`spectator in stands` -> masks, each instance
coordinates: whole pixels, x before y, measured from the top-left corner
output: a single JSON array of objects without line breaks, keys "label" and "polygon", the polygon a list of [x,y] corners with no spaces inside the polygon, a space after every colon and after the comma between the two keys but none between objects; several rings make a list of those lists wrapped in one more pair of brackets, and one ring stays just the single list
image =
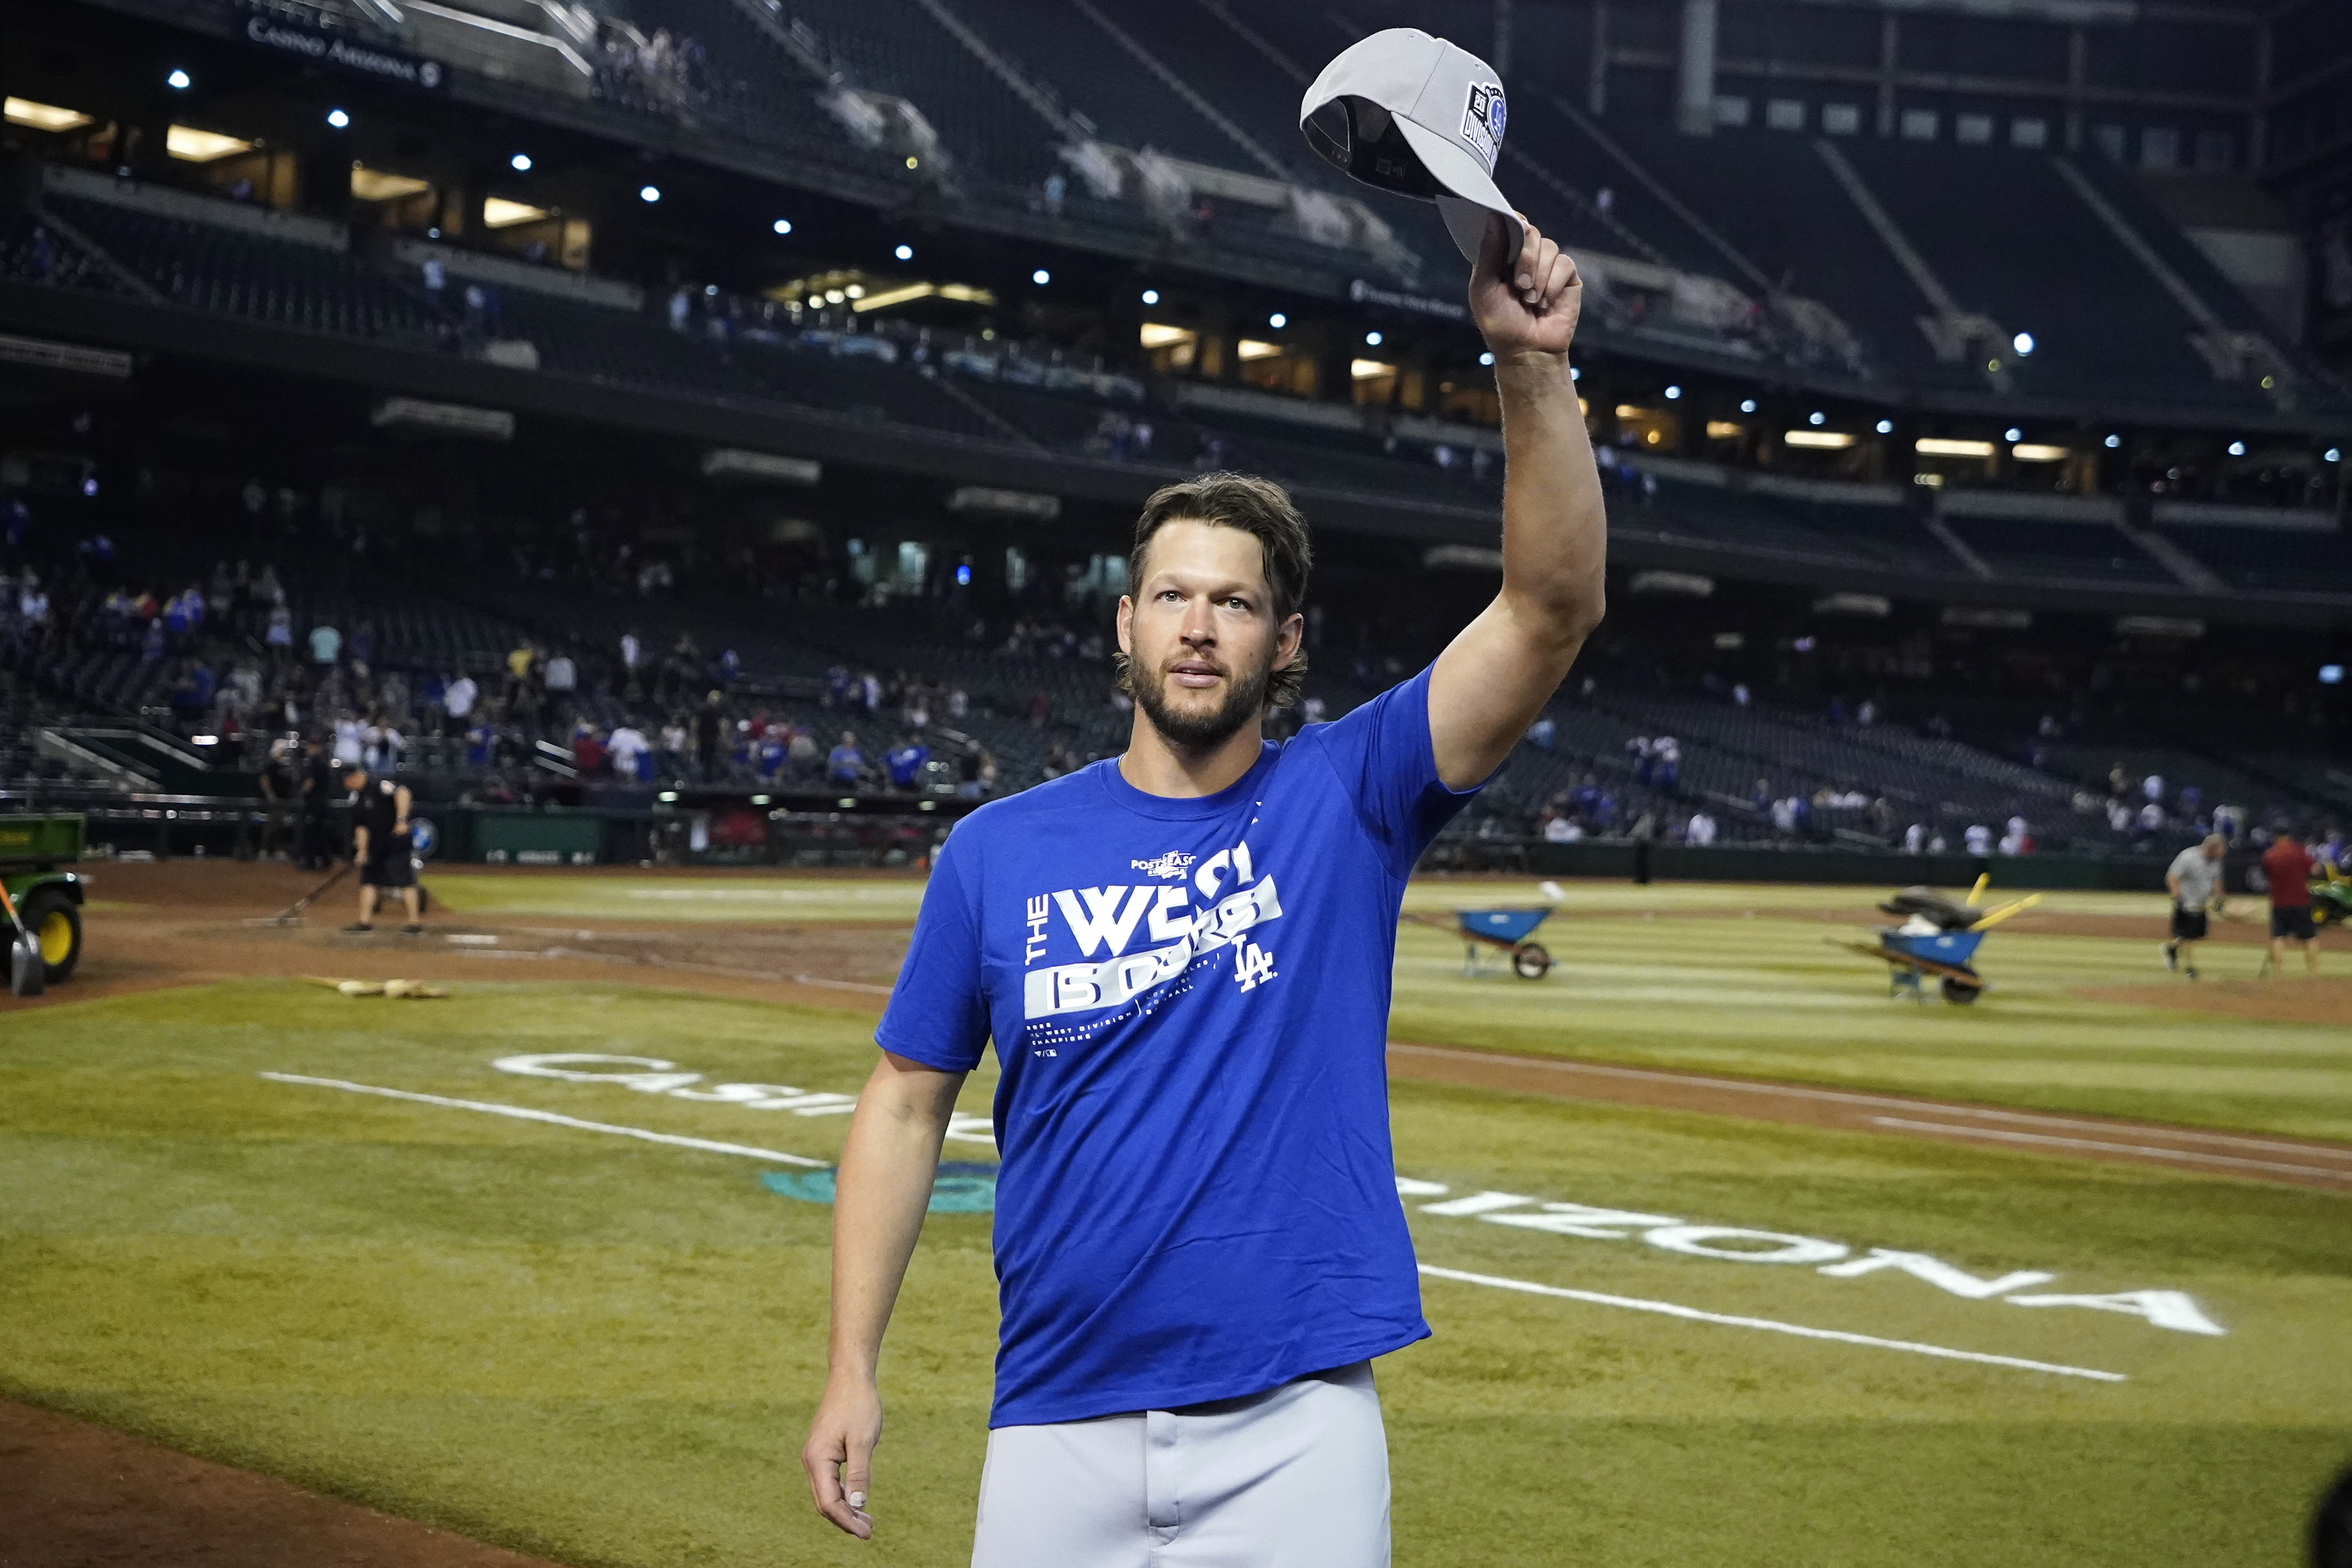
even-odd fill
[{"label": "spectator in stands", "polygon": [[684,776],[686,769],[688,733],[685,725],[676,718],[671,718],[660,730],[657,765],[662,773],[673,779]]},{"label": "spectator in stands", "polygon": [[1990,827],[1982,824],[1971,824],[1965,829],[1964,837],[1966,851],[1969,856],[1981,858],[1990,854],[1994,845]]},{"label": "spectator in stands", "polygon": [[452,738],[463,735],[467,730],[478,695],[478,686],[470,675],[461,672],[444,688],[442,704],[445,714],[444,733]]},{"label": "spectator in stands", "polygon": [[340,660],[343,638],[341,635],[332,625],[322,623],[314,626],[308,637],[310,659],[314,667],[323,669],[335,666]]},{"label": "spectator in stands", "polygon": [[1904,835],[1903,847],[1904,853],[1916,856],[1924,852],[1929,830],[1925,823],[1914,822],[1906,827]]},{"label": "spectator in stands", "polygon": [[635,627],[625,631],[619,641],[619,650],[625,679],[634,679],[642,658],[642,643]]},{"label": "spectator in stands", "polygon": [[885,766],[891,788],[911,792],[919,787],[922,770],[930,754],[929,748],[911,733],[897,747],[885,754]]},{"label": "spectator in stands", "polygon": [[788,760],[795,776],[808,778],[817,773],[822,760],[813,733],[804,727],[794,727],[788,746]]},{"label": "spectator in stands", "polygon": [[865,768],[865,762],[853,731],[844,731],[838,742],[826,758],[826,777],[833,783],[853,788],[861,781]]},{"label": "spectator in stands", "polygon": [[607,763],[607,750],[604,739],[594,725],[583,721],[575,728],[571,745],[575,768],[582,778],[594,778],[604,773]]},{"label": "spectator in stands", "polygon": [[2348,850],[2345,835],[2342,830],[2331,825],[2326,831],[2324,838],[2312,847],[2315,858],[2325,865],[2341,872],[2352,869],[2352,850]]},{"label": "spectator in stands", "polygon": [[292,618],[290,610],[281,599],[269,609],[264,638],[274,666],[281,663],[290,656],[292,644]]},{"label": "spectator in stands", "polygon": [[2318,863],[2292,829],[2281,831],[2260,862],[2266,879],[2270,909],[2270,945],[2265,974],[2284,976],[2286,944],[2291,941],[2303,950],[2307,975],[2318,976],[2318,952],[2309,883]]},{"label": "spectator in stands", "polygon": [[2142,793],[2146,800],[2161,805],[2166,797],[2166,781],[2160,773],[2149,773],[2142,781]]},{"label": "spectator in stands", "polygon": [[642,766],[651,749],[646,738],[634,724],[624,722],[613,730],[606,742],[606,748],[614,777],[635,782],[643,778]]},{"label": "spectator in stands", "polygon": [[707,784],[714,782],[723,770],[725,760],[721,752],[722,695],[716,689],[708,692],[704,702],[695,712],[692,723],[695,767],[698,782]]},{"label": "spectator in stands", "polygon": [[1710,847],[1717,842],[1718,829],[1717,820],[1711,814],[1703,809],[1693,813],[1685,826],[1684,839],[1686,844],[1696,847]]},{"label": "spectator in stands", "polygon": [[1673,793],[1679,788],[1679,742],[1674,736],[1657,737],[1654,742],[1653,785],[1663,792]]},{"label": "spectator in stands", "polygon": [[2131,786],[2130,778],[2123,763],[2117,761],[2111,768],[2108,776],[2110,797],[2121,801],[2129,795]]},{"label": "spectator in stands", "polygon": [[[1539,750],[1549,752],[1555,749],[1557,735],[1557,723],[1547,714],[1542,714],[1528,729],[1526,739],[1528,743]],[[1301,718],[1303,723],[1318,721],[1321,717],[1319,701],[1316,701],[1317,711],[1310,714],[1302,707]]]},{"label": "spectator in stands", "polygon": [[2136,820],[2136,843],[2142,847],[2149,846],[2164,826],[2166,819],[2162,806],[2151,798],[2141,806]]}]

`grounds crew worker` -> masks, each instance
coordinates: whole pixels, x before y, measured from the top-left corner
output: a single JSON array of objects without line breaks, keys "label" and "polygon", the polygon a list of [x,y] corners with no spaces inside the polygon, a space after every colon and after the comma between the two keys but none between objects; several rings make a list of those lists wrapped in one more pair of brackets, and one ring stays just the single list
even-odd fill
[{"label": "grounds crew worker", "polygon": [[1331,723],[1307,726],[1283,746],[1261,738],[1268,709],[1295,700],[1304,669],[1301,601],[1310,559],[1306,526],[1278,485],[1218,472],[1159,490],[1140,514],[1117,626],[1121,682],[1137,702],[1127,752],[980,809],[959,823],[938,856],[836,1176],[829,1373],[803,1455],[817,1509],[844,1531],[870,1539],[871,1456],[884,1426],[876,1372],[886,1324],[919,1231],[957,1092],[992,1037],[1003,1069],[993,1118],[1001,1156],[993,1231],[1003,1330],[973,1568],[1371,1568],[1390,1563],[1388,1459],[1370,1360],[1426,1337],[1414,1256],[1395,1183],[1383,1060],[1397,914],[1408,876],[1425,847],[1501,764],[1561,680],[1603,610],[1604,507],[1568,362],[1581,295],[1574,265],[1555,242],[1495,216],[1477,257],[1469,303],[1495,362],[1507,455],[1501,593],[1424,671]]},{"label": "grounds crew worker", "polygon": [[351,767],[344,771],[343,784],[352,791],[354,802],[352,858],[361,870],[358,921],[342,929],[349,932],[371,932],[380,895],[383,889],[397,889],[408,918],[401,931],[413,936],[422,932],[420,896],[416,883],[410,831],[411,793],[390,778],[373,777],[363,767]]},{"label": "grounds crew worker", "polygon": [[2291,941],[2303,950],[2307,974],[2318,974],[2318,952],[2309,880],[2318,863],[2293,831],[2282,831],[2262,858],[2270,904],[2270,945],[2266,973],[2282,977],[2285,973],[2285,945]]},{"label": "grounds crew worker", "polygon": [[2227,844],[2221,835],[2214,834],[2178,854],[2166,874],[2166,885],[2172,898],[2169,938],[2162,946],[2168,969],[2181,970],[2192,980],[2200,978],[2195,961],[2195,944],[2206,939],[2209,930],[2208,909],[2219,910],[2222,902],[2221,883]]}]

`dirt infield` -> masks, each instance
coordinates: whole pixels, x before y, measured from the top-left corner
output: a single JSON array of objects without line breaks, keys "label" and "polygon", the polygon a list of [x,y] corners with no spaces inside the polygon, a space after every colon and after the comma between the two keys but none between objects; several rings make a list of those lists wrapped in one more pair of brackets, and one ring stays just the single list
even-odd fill
[{"label": "dirt infield", "polygon": [[2074,994],[2090,999],[2260,1021],[2343,1026],[2352,1023],[2352,978],[2337,976],[2307,977],[2301,973],[2302,957],[2290,950],[2288,975],[2273,979],[2208,979],[2192,984],[2179,983],[2075,988]]},{"label": "dirt infield", "polygon": [[423,938],[403,937],[387,922],[371,935],[345,935],[339,928],[354,916],[354,889],[349,879],[330,890],[296,926],[258,925],[317,887],[322,879],[285,866],[190,858],[148,864],[100,864],[84,868],[89,884],[84,958],[71,982],[31,1005],[0,995],[0,1011],[255,976],[323,976],[375,980],[397,977],[455,984],[488,979],[677,984],[719,994],[839,1007],[885,996],[905,949],[905,934],[888,928],[844,923],[670,926],[639,921],[553,921],[544,916],[467,916],[436,911]]},{"label": "dirt infield", "polygon": [[541,1562],[386,1514],[304,1490],[280,1480],[196,1458],[30,1406],[0,1402],[0,1568],[182,1568],[206,1563],[227,1568],[548,1568]]}]

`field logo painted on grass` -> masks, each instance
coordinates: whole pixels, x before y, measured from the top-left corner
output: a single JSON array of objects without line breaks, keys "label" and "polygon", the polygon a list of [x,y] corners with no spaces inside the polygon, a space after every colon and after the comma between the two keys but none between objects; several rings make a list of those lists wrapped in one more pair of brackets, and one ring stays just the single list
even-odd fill
[{"label": "field logo painted on grass", "polygon": [[2026,1308],[2074,1307],[2136,1316],[2158,1328],[2210,1337],[2226,1335],[2188,1293],[2167,1289],[2081,1294],[2016,1294],[2058,1278],[2049,1270],[2019,1270],[1984,1279],[1923,1253],[1872,1247],[1858,1258],[1845,1243],[1804,1236],[1727,1226],[1694,1225],[1675,1216],[1560,1202],[1492,1190],[1446,1199],[1448,1185],[1399,1175],[1395,1184],[1402,1197],[1443,1199],[1420,1205],[1417,1212],[1446,1218],[1471,1218],[1515,1228],[1598,1240],[1640,1239],[1660,1249],[1687,1256],[1747,1263],[1807,1266],[1824,1278],[1845,1279],[1887,1271],[1897,1271],[1964,1300],[1997,1300]]},{"label": "field logo painted on grass", "polygon": [[[982,1214],[992,1213],[997,1166],[982,1163],[942,1162],[938,1168],[926,1210],[930,1213]],[[772,1192],[801,1201],[829,1205],[835,1200],[836,1172],[832,1169],[808,1172],[762,1172],[761,1182]]]},{"label": "field logo painted on grass", "polygon": [[[704,1073],[679,1070],[676,1062],[646,1057],[598,1053],[551,1053],[509,1056],[493,1059],[490,1065],[501,1072],[577,1083],[609,1086],[691,1101],[722,1104],[755,1110],[788,1110],[799,1116],[827,1116],[855,1111],[856,1095],[762,1083],[705,1083]],[[990,1117],[956,1112],[946,1136],[959,1141],[994,1143]]]}]

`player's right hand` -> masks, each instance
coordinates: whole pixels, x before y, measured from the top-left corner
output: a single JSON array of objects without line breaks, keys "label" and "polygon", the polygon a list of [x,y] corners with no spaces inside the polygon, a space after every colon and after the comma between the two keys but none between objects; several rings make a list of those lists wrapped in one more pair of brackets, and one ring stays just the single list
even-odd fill
[{"label": "player's right hand", "polygon": [[870,1539],[874,1526],[865,1508],[870,1483],[870,1458],[881,1433],[883,1415],[877,1389],[869,1378],[830,1379],[814,1416],[802,1456],[817,1510],[838,1528],[861,1540]]}]

